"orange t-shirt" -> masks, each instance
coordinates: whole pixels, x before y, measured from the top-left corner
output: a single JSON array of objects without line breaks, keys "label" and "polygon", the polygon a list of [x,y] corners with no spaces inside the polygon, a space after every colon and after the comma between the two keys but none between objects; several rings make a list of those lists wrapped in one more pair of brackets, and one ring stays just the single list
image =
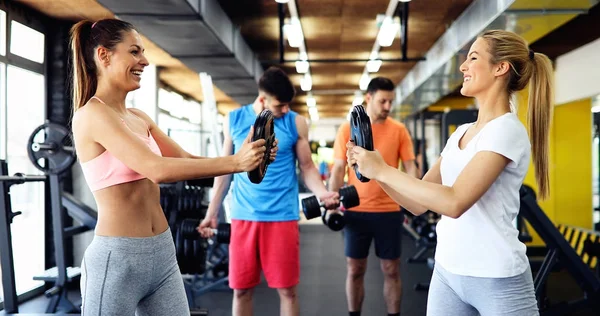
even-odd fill
[{"label": "orange t-shirt", "polygon": [[[388,117],[383,123],[372,124],[372,129],[374,149],[378,150],[388,165],[399,168],[399,161],[407,161],[415,159],[412,140],[405,125]],[[390,198],[380,186],[374,180],[364,183],[359,181],[356,176],[353,168],[347,168],[348,178],[348,185],[354,185],[358,193],[360,201],[360,205],[349,210],[353,210],[367,212],[388,212],[400,210],[400,206]],[[334,145],[334,158],[347,161],[346,152],[347,151],[346,144],[350,138],[350,122],[345,122],[339,128]]]}]

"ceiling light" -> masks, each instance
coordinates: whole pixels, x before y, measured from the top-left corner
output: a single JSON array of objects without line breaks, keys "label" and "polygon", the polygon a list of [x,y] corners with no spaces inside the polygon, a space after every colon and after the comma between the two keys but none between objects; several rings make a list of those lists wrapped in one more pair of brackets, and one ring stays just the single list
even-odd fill
[{"label": "ceiling light", "polygon": [[309,64],[307,61],[297,61],[295,62],[296,70],[297,72],[303,74],[308,72]]},{"label": "ceiling light", "polygon": [[310,75],[311,74],[306,73],[302,79],[301,77],[301,89],[304,91],[310,91],[312,88],[312,79]]},{"label": "ceiling light", "polygon": [[309,91],[309,93],[307,97],[306,103],[308,107],[315,107],[316,105],[316,100],[312,95]]},{"label": "ceiling light", "polygon": [[294,17],[290,19],[290,22],[285,24],[283,28],[284,33],[288,40],[290,46],[297,48],[302,45],[304,41],[302,29],[298,18]]},{"label": "ceiling light", "polygon": [[376,60],[369,60],[367,63],[366,68],[367,66],[367,71],[371,73],[378,72],[382,63],[382,61],[378,59]]},{"label": "ceiling light", "polygon": [[289,0],[274,0],[278,3],[288,3]]},{"label": "ceiling light", "polygon": [[[399,2],[409,2],[412,0],[399,0]],[[279,1],[283,1],[281,0],[275,0],[279,2]],[[286,0],[285,2],[287,2]]]},{"label": "ceiling light", "polygon": [[359,82],[359,86],[361,90],[366,90],[370,81],[370,78],[367,73],[363,73]]},{"label": "ceiling light", "polygon": [[309,108],[309,114],[312,121],[317,121],[319,120],[319,116],[318,111],[316,107],[311,107],[313,108]]},{"label": "ceiling light", "polygon": [[394,39],[400,28],[400,23],[394,19],[390,17],[385,17],[378,33],[377,40],[380,46],[384,47],[388,47],[392,45]]}]

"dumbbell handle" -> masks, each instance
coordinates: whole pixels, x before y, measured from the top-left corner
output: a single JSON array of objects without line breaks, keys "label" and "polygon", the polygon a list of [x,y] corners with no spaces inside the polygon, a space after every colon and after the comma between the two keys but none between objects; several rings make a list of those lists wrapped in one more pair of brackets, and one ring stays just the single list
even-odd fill
[{"label": "dumbbell handle", "polygon": [[[344,199],[343,196],[340,196],[339,201],[340,201],[336,206],[336,208],[340,206],[342,204]],[[319,206],[323,208],[326,208],[326,206],[324,202],[320,201],[319,202]]]}]

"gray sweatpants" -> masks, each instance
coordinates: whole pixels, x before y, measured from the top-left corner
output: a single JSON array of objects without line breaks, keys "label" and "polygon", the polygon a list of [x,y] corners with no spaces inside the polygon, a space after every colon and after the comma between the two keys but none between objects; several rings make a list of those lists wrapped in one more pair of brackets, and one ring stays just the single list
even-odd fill
[{"label": "gray sweatpants", "polygon": [[534,289],[532,275],[530,268],[520,275],[506,278],[486,278],[455,275],[445,270],[436,262],[430,284],[427,307],[427,316],[451,316],[455,315],[466,316],[477,315],[492,316],[528,316],[539,315]]},{"label": "gray sweatpants", "polygon": [[170,315],[176,316],[185,315],[190,315],[190,311],[181,274],[176,259],[175,247],[170,229],[156,236],[144,238],[96,236],[86,250],[82,262],[82,274],[80,283],[82,296],[82,316],[100,316],[117,315],[121,316]]}]

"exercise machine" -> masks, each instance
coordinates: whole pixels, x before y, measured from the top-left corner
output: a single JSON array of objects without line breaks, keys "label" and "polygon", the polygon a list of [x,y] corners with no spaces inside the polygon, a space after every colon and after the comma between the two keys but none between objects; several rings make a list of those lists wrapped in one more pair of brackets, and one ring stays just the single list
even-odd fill
[{"label": "exercise machine", "polygon": [[42,275],[32,278],[52,284],[50,288],[44,292],[50,300],[46,309],[46,313],[65,312],[80,312],[80,304],[72,302],[67,298],[67,285],[71,282],[78,280],[81,274],[80,267],[66,267],[65,239],[95,228],[95,223],[93,215],[71,207],[68,215],[85,223],[78,226],[64,227],[65,217],[63,206],[63,195],[60,184],[60,175],[72,166],[75,161],[75,155],[74,148],[70,145],[71,137],[69,130],[62,126],[54,123],[47,122],[34,130],[29,139],[27,147],[29,157],[34,166],[45,174],[43,175],[26,175],[18,173],[12,176],[8,176],[8,166],[6,161],[0,161],[0,257],[2,264],[3,291],[5,296],[4,305],[6,313],[18,313],[18,305],[15,282],[11,228],[12,220],[22,212],[13,212],[10,197],[10,186],[34,182],[43,182],[49,184],[50,192],[49,196],[52,216],[53,240],[56,266],[47,270]]},{"label": "exercise machine", "polygon": [[[567,241],[556,228],[537,203],[535,193],[531,187],[524,185],[520,188],[521,206],[519,212],[538,234],[546,244],[548,251],[539,270],[534,279],[534,286],[537,300],[540,307],[541,315],[565,315],[581,309],[588,308],[597,311],[600,309],[600,280],[583,261]],[[564,268],[573,278],[583,292],[583,297],[579,299],[552,305],[546,304],[545,293],[545,285],[550,274],[556,268]]]}]

